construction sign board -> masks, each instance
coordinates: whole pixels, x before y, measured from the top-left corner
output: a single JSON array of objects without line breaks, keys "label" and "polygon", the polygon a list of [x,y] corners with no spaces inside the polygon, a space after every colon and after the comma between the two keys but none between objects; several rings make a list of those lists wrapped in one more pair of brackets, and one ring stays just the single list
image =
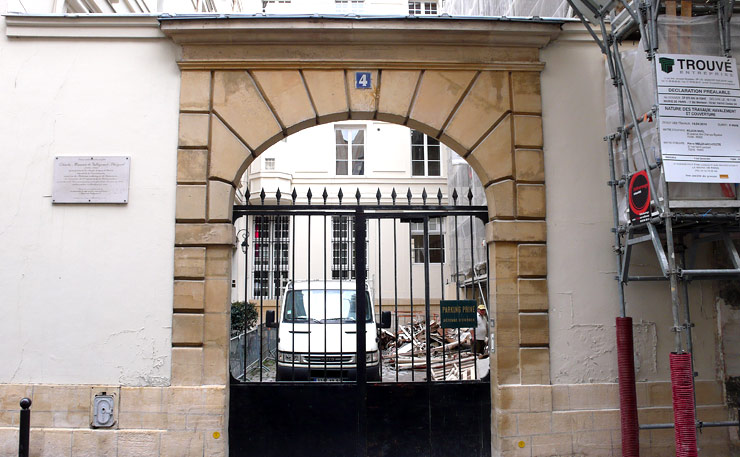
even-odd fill
[{"label": "construction sign board", "polygon": [[440,319],[442,328],[469,328],[477,326],[476,312],[477,304],[476,300],[440,300]]},{"label": "construction sign board", "polygon": [[740,87],[735,59],[715,56],[672,54],[657,54],[654,60],[656,66],[658,95],[659,99],[660,141],[666,182],[740,183]]}]

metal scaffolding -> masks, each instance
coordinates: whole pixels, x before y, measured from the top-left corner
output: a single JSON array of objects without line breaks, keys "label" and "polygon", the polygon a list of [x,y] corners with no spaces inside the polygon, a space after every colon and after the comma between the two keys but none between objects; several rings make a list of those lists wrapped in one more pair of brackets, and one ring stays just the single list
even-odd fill
[{"label": "metal scaffolding", "polygon": [[[693,280],[740,279],[740,256],[730,234],[738,231],[740,201],[735,186],[720,189],[721,184],[667,183],[660,147],[658,77],[654,60],[658,51],[691,54],[691,20],[708,24],[716,38],[714,48],[697,46],[699,53],[730,56],[732,39],[730,20],[735,7],[734,0],[722,0],[692,5],[691,1],[634,0],[628,4],[626,0],[567,0],[605,56],[611,85],[614,113],[608,121],[615,129],[604,138],[608,145],[611,197],[613,207],[614,237],[620,316],[617,320],[618,342],[626,336],[629,354],[620,354],[620,407],[622,415],[623,455],[639,455],[637,412],[635,395],[631,324],[625,304],[624,286],[630,282],[667,281],[670,287],[674,340],[674,355],[684,355],[692,398],[694,381],[692,327],[689,304],[688,284]],[[646,215],[638,221],[627,217],[628,184],[636,173],[643,173],[649,192]],[[630,269],[634,246],[644,243],[651,245],[661,272],[655,275],[635,275]],[[720,242],[729,260],[729,268],[697,267],[696,249],[707,242]],[[676,428],[677,449],[687,442],[681,436],[676,382],[673,375],[675,424],[642,424],[638,429]],[[737,426],[738,422],[701,422],[697,420],[695,399],[685,404],[690,413],[695,449],[696,429],[715,426]],[[624,39],[635,40],[639,36],[641,49],[626,53],[619,49]],[[623,385],[631,370],[631,386]],[[689,24],[688,33],[681,33],[682,24]],[[630,329],[620,336],[620,327]],[[675,356],[671,355],[672,371]]]}]

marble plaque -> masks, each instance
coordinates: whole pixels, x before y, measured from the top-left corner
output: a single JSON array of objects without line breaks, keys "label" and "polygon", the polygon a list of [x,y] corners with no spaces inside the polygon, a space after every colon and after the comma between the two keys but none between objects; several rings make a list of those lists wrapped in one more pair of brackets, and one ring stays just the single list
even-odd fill
[{"label": "marble plaque", "polygon": [[95,203],[109,203],[124,204],[128,203],[129,193],[130,157],[120,156],[57,156],[54,161],[52,200],[54,204],[65,203],[88,204]]}]

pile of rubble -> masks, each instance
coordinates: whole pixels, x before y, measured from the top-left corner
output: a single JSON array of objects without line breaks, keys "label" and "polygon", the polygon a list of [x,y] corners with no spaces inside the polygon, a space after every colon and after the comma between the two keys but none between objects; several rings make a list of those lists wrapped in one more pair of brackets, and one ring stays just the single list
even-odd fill
[{"label": "pile of rubble", "polygon": [[[431,374],[434,381],[450,380],[464,380],[475,379],[475,365],[476,357],[472,351],[473,336],[470,331],[458,329],[443,329],[437,321],[432,320],[429,325],[430,335]],[[384,352],[384,359],[397,370],[403,370],[426,371],[427,366],[426,355],[426,323],[422,321],[416,321],[411,324],[398,327],[398,333],[384,329],[381,333],[381,347]]]}]

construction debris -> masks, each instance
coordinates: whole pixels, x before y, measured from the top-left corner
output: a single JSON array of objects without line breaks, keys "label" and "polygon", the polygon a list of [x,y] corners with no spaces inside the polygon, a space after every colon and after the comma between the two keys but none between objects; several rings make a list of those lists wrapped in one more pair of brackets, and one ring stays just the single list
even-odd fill
[{"label": "construction debris", "polygon": [[[432,320],[429,325],[430,355],[432,379],[436,381],[449,380],[471,380],[476,378],[476,357],[472,352],[473,337],[470,331],[466,331],[459,329],[443,329],[437,321]],[[389,330],[383,329],[380,336],[380,342],[384,361],[397,370],[427,371],[426,338],[426,322],[417,320],[407,325],[397,327],[397,333]]]}]

